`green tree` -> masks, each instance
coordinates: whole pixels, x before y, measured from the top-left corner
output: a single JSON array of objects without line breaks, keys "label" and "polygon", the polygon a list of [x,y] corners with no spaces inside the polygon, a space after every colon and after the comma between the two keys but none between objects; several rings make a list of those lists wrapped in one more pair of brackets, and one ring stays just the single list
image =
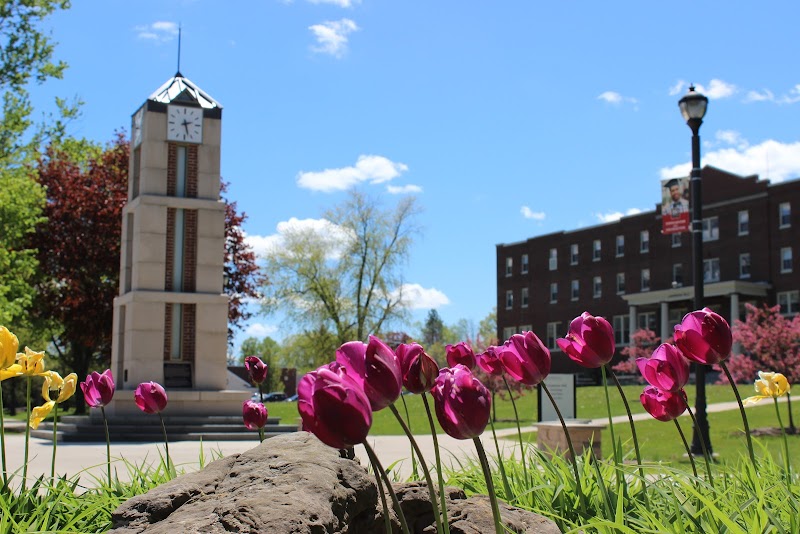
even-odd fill
[{"label": "green tree", "polygon": [[328,230],[325,234],[310,229],[294,229],[284,233],[284,244],[266,253],[266,276],[270,283],[264,287],[267,303],[263,309],[267,313],[283,310],[291,322],[310,332],[326,332],[332,334],[338,344],[353,340],[365,340],[369,334],[377,332],[393,321],[405,317],[402,287],[402,268],[408,257],[413,235],[417,229],[413,221],[417,210],[414,197],[406,197],[392,209],[383,209],[377,202],[357,192],[352,192],[344,203],[335,207],[325,215]]},{"label": "green tree", "polygon": [[268,392],[273,391],[278,381],[281,367],[279,360],[281,348],[280,344],[272,338],[267,336],[261,339],[253,337],[249,337],[242,342],[238,364],[243,365],[245,357],[253,355],[257,356],[262,359],[268,368],[268,374],[263,386],[263,391]]},{"label": "green tree", "polygon": [[497,311],[495,306],[490,313],[479,322],[478,331],[478,339],[484,346],[497,345],[499,342],[497,336]]},{"label": "green tree", "polygon": [[432,344],[442,342],[444,324],[436,309],[431,309],[429,312],[422,330],[422,344],[425,346],[434,345]]},{"label": "green tree", "polygon": [[316,330],[309,330],[290,336],[284,340],[280,361],[284,367],[297,367],[298,373],[312,370],[335,359],[335,353],[341,344],[335,334],[324,325],[320,325]]}]

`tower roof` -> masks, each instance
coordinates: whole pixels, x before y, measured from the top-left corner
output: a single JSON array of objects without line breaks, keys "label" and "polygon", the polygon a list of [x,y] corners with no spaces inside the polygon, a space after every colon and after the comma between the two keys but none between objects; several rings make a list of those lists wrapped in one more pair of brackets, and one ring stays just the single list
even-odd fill
[{"label": "tower roof", "polygon": [[164,104],[177,103],[196,104],[205,109],[222,109],[221,105],[189,79],[184,77],[179,71],[176,75],[168,80],[151,95],[148,100]]}]

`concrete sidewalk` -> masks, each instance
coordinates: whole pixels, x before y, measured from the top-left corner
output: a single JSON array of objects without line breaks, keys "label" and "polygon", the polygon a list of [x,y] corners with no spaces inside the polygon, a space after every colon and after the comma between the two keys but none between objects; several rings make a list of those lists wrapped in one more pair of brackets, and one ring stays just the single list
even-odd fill
[{"label": "concrete sidewalk", "polygon": [[[106,468],[106,445],[102,443],[59,443],[57,449],[56,474],[72,476],[80,474],[82,483],[90,487],[95,485],[93,477],[105,478]],[[144,466],[158,465],[163,449],[163,443],[111,443],[112,468],[123,481],[131,479],[127,465]],[[369,436],[368,441],[378,456],[384,468],[393,466],[401,479],[411,477],[410,445],[406,436]],[[474,443],[470,440],[457,440],[446,435],[437,435],[443,465],[457,467],[462,463],[476,458]],[[30,442],[28,476],[35,479],[42,475],[49,476],[52,456],[52,442],[33,438]],[[169,447],[173,462],[181,469],[191,471],[199,469],[201,442],[171,442]],[[206,463],[218,457],[243,452],[255,446],[259,440],[254,432],[252,441],[202,442]],[[24,433],[12,433],[5,434],[7,463],[9,471],[21,473],[24,455]],[[508,439],[499,440],[502,455],[506,458],[516,454],[519,445],[516,439],[517,428],[498,429],[497,435]],[[429,434],[421,434],[415,437],[429,467],[436,466],[433,439]],[[739,409],[737,402],[727,402],[707,406],[708,413]],[[487,429],[481,439],[489,456],[496,456],[491,430]],[[368,465],[368,458],[363,446],[356,446],[356,454],[363,465]],[[633,414],[634,421],[651,419],[648,414]],[[614,423],[627,423],[627,415],[613,417]],[[536,425],[522,427],[523,432],[536,432]],[[598,424],[608,424],[608,418],[598,418],[591,421]]]}]

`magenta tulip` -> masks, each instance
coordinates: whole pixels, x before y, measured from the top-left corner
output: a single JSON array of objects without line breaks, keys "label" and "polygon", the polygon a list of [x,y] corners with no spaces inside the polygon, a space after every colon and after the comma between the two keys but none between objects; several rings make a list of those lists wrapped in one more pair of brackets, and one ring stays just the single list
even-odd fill
[{"label": "magenta tulip", "polygon": [[452,437],[458,439],[468,439],[477,437],[483,432],[489,421],[491,406],[491,393],[472,373],[466,366],[458,364],[454,367],[441,369],[435,383],[432,393],[434,399],[437,418],[443,430]]},{"label": "magenta tulip", "polygon": [[336,352],[336,361],[347,369],[349,375],[363,389],[370,401],[373,411],[378,411],[393,403],[399,396],[402,390],[402,373],[399,360],[393,350],[378,338],[370,335],[368,345],[358,341],[345,343]]},{"label": "magenta tulip", "polygon": [[674,327],[674,339],[677,346],[686,357],[695,362],[707,365],[715,364],[727,358],[730,354],[732,346],[732,335],[730,327],[725,319],[708,308],[703,308],[703,310],[691,312],[684,316],[682,322]]},{"label": "magenta tulip", "polygon": [[267,422],[268,412],[264,404],[250,400],[248,400],[243,402],[242,414],[244,424],[248,430],[257,430],[263,428]]},{"label": "magenta tulip", "polygon": [[498,352],[498,347],[494,346],[489,346],[483,353],[476,355],[476,363],[479,368],[489,375],[501,376],[504,370],[502,362],[500,360]]},{"label": "magenta tulip", "polygon": [[497,349],[498,356],[508,374],[516,380],[524,384],[532,386],[538,384],[549,375],[551,368],[551,356],[549,351],[535,334],[529,331],[523,334],[515,334],[501,347]]},{"label": "magenta tulip", "polygon": [[659,421],[670,421],[681,415],[688,408],[687,404],[685,394],[682,390],[675,393],[661,390],[652,386],[647,386],[640,396],[640,401],[649,414]]},{"label": "magenta tulip", "polygon": [[662,344],[655,350],[650,358],[637,358],[636,363],[642,375],[649,384],[663,391],[678,392],[689,382],[689,362],[673,344]]},{"label": "magenta tulip", "polygon": [[411,393],[418,394],[429,391],[433,386],[439,372],[438,364],[427,354],[422,346],[415,343],[399,345],[395,351],[401,367],[402,375],[402,382],[406,389]]},{"label": "magenta tulip", "polygon": [[582,366],[589,368],[597,368],[603,366],[611,360],[615,351],[614,330],[605,318],[593,316],[586,311],[580,316],[574,319],[570,324],[569,331],[565,338],[559,338],[556,343],[570,358]]},{"label": "magenta tulip", "polygon": [[134,393],[134,400],[139,409],[146,413],[159,413],[164,410],[167,404],[167,395],[163,387],[159,384],[155,382],[146,382],[138,385]]},{"label": "magenta tulip", "polygon": [[106,406],[110,403],[115,392],[115,384],[110,369],[102,373],[94,372],[87,376],[85,381],[80,383],[80,386],[86,402],[90,407],[97,408]]},{"label": "magenta tulip", "polygon": [[372,411],[369,399],[358,382],[350,375],[348,369],[336,362],[331,362],[303,376],[298,386],[298,408],[303,424],[303,429],[313,433],[324,443],[335,448],[348,448],[364,441],[372,424]]},{"label": "magenta tulip", "polygon": [[449,367],[454,367],[459,364],[466,366],[470,370],[474,369],[476,362],[476,358],[473,350],[468,343],[462,341],[454,345],[446,345],[446,359]]},{"label": "magenta tulip", "polygon": [[260,384],[266,380],[268,373],[268,367],[261,359],[256,356],[247,356],[245,359],[245,367],[248,372],[249,376],[253,383]]}]

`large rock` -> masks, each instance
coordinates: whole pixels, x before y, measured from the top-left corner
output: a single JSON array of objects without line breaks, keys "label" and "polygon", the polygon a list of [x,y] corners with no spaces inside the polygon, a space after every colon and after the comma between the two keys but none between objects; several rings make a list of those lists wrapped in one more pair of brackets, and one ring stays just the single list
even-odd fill
[{"label": "large rock", "polygon": [[[114,533],[220,533],[235,532],[258,533],[327,533],[372,534],[384,531],[383,512],[374,479],[358,461],[343,457],[308,433],[298,432],[269,439],[252,450],[216,461],[201,471],[184,475],[124,503],[113,513]],[[489,533],[494,530],[489,498],[478,496],[467,498],[458,488],[448,488],[448,512],[452,534],[470,534]],[[417,482],[393,485],[411,530],[416,533],[435,533],[433,514],[426,485]],[[501,504],[503,521],[513,533],[559,533],[554,523],[538,515]],[[393,531],[400,532],[399,522],[392,511]]]}]

